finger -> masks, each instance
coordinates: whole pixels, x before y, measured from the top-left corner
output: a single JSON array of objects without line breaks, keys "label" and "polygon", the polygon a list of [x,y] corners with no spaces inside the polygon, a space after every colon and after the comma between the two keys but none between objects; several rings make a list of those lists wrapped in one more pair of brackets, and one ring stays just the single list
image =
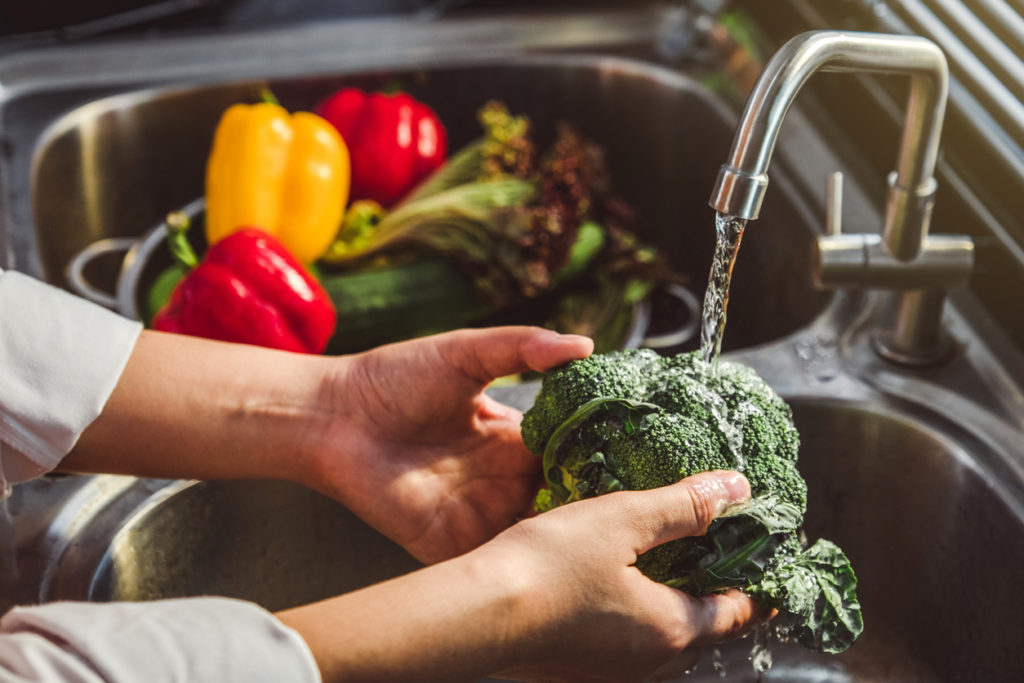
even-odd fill
[{"label": "finger", "polygon": [[484,385],[496,378],[529,370],[544,371],[572,360],[588,357],[593,352],[593,340],[577,335],[564,335],[544,328],[521,326],[508,326],[474,330],[463,330],[439,336],[441,351],[452,365]]},{"label": "finger", "polygon": [[772,614],[771,610],[760,606],[753,600],[739,590],[732,590],[725,593],[711,595],[695,600],[690,623],[697,627],[692,643],[698,646],[707,646],[734,639],[746,634],[757,624],[768,620]]},{"label": "finger", "polygon": [[481,417],[485,419],[496,419],[508,421],[517,425],[521,423],[523,415],[521,411],[516,408],[505,404],[487,395],[483,395],[479,401],[479,412]]},{"label": "finger", "polygon": [[719,516],[730,506],[750,498],[749,482],[738,472],[724,470],[701,473],[687,478],[673,485],[641,492],[631,492],[628,498],[624,496],[619,499],[629,508],[622,513],[632,520],[636,535],[634,539],[634,548],[638,555],[664,543],[675,539],[702,535],[712,520]]}]

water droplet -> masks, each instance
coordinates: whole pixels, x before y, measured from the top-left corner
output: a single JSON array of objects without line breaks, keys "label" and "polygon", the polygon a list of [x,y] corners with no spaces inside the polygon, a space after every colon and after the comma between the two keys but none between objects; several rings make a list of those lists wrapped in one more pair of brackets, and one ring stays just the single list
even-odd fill
[{"label": "water droplet", "polygon": [[727,674],[725,664],[723,660],[721,650],[718,648],[713,648],[712,653],[712,666],[714,670],[720,678],[725,678]]},{"label": "water droplet", "polygon": [[794,342],[793,347],[795,353],[800,360],[805,374],[812,381],[822,383],[835,379],[839,374],[838,351],[838,341],[834,336],[816,334],[802,336]]}]

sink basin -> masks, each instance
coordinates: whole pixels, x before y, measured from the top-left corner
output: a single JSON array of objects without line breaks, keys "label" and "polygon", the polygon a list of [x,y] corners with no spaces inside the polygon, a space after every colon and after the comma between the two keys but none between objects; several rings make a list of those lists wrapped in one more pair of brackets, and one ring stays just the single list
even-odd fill
[{"label": "sink basin", "polygon": [[[971,452],[976,447],[884,407],[811,400],[793,401],[796,424],[801,435],[800,468],[810,487],[805,529],[810,540],[825,536],[843,547],[855,568],[865,623],[864,635],[841,656],[815,656],[795,645],[772,646],[774,665],[764,680],[795,681],[1010,681],[1024,678],[1024,621],[1019,617],[1024,601],[1017,593],[1024,553],[1024,482],[1014,481],[1015,494],[1003,496],[994,491],[991,476],[978,468]],[[757,680],[747,659],[752,644],[740,640],[721,649],[729,680]],[[716,673],[705,670],[687,680],[720,680]]]},{"label": "sink basin", "polygon": [[[376,89],[395,82],[434,107],[448,128],[453,150],[479,135],[474,113],[489,99],[499,99],[533,119],[539,140],[551,139],[557,121],[570,121],[605,147],[615,186],[639,212],[642,237],[664,249],[698,292],[703,290],[713,247],[713,212],[706,203],[710,182],[730,143],[736,115],[695,81],[671,71],[624,59],[553,55],[513,59],[499,65],[479,63],[401,71],[272,79],[269,85],[280,100],[290,109],[309,109],[331,91],[346,84]],[[64,269],[73,254],[99,237],[141,235],[167,213],[201,195],[205,162],[216,122],[226,107],[235,102],[251,100],[262,80],[141,90],[93,101],[62,116],[43,137],[36,152],[32,184],[32,202],[39,255],[46,279],[64,285]],[[814,228],[803,203],[782,176],[778,192],[770,193],[761,226],[746,237],[729,308],[733,321],[726,347],[748,347],[776,339],[805,325],[822,311],[830,295],[813,290],[809,278]],[[92,274],[113,292],[112,272]],[[759,296],[769,285],[775,294],[769,300]]]},{"label": "sink basin", "polygon": [[[224,595],[254,601],[272,610],[300,605],[354,589],[419,568],[420,564],[400,548],[366,526],[339,504],[307,489],[281,482],[242,481],[238,482],[175,482],[145,502],[115,533],[98,558],[79,557],[72,560],[96,563],[89,575],[88,599],[102,600],[142,600],[203,594]],[[73,597],[82,587],[62,584],[63,574],[54,575],[53,597]]]},{"label": "sink basin", "polygon": [[[630,59],[549,52],[553,49],[651,43],[659,24],[645,15],[590,14],[586,17],[493,18],[455,23],[358,24],[161,43],[103,45],[4,57],[0,62],[0,265],[19,268],[62,286],[71,256],[101,237],[139,236],[202,192],[203,168],[215,122],[227,104],[251,98],[254,86],[268,83],[289,108],[309,107],[336,86],[400,84],[439,110],[455,148],[475,135],[474,110],[491,96],[532,117],[544,137],[563,118],[606,147],[616,187],[643,217],[642,236],[665,250],[697,291],[702,291],[712,253],[713,216],[705,201],[731,143],[737,115],[696,81],[677,72]],[[884,367],[865,343],[872,318],[869,296],[821,293],[810,286],[813,237],[824,210],[819,199],[825,173],[847,166],[812,126],[795,126],[780,137],[761,218],[745,235],[733,281],[725,346],[791,399],[803,440],[801,468],[810,485],[807,534],[832,538],[848,552],[859,575],[866,628],[861,640],[841,657],[817,657],[796,646],[776,644],[769,681],[1024,681],[1024,602],[1017,587],[1024,558],[1024,400],[1022,363],[977,316],[969,294],[947,309],[946,321],[960,345],[950,365],[916,372]],[[415,560],[331,501],[293,484],[253,481],[199,483],[108,477],[53,477],[16,488],[12,502],[16,551],[0,553],[0,613],[12,604],[62,599],[133,600],[200,594],[234,595],[277,609],[340,593],[416,569]],[[843,197],[850,225],[861,229],[881,224],[874,202],[851,174]],[[756,680],[748,661],[749,640],[722,646],[720,657],[730,680]],[[117,265],[114,259],[90,272],[90,277],[112,292]],[[508,403],[528,406],[537,387],[505,388]],[[720,681],[709,656],[685,681]],[[4,567],[17,563],[16,581],[5,583]]]},{"label": "sink basin", "polygon": [[[989,475],[978,467],[966,448],[975,447],[966,436],[947,433],[881,405],[804,398],[791,401],[802,440],[801,468],[810,488],[806,530],[809,538],[829,537],[846,550],[857,572],[865,622],[864,636],[841,656],[816,656],[797,646],[775,644],[768,680],[863,681],[1020,680],[1024,675],[1024,622],[1020,618],[1022,601],[1016,589],[1024,559],[1024,482],[1003,481],[1017,497],[995,493]],[[341,506],[301,487],[274,482],[172,482],[139,499],[134,513],[125,515],[113,499],[75,533],[92,541],[77,543],[53,567],[41,599],[137,600],[213,593],[243,598],[277,609],[330,596],[413,570],[419,565],[399,548],[366,527]],[[721,656],[730,680],[755,680],[748,658],[752,643],[748,639],[723,646]],[[682,680],[720,680],[706,656],[702,667]],[[117,495],[131,497],[130,487]]]}]

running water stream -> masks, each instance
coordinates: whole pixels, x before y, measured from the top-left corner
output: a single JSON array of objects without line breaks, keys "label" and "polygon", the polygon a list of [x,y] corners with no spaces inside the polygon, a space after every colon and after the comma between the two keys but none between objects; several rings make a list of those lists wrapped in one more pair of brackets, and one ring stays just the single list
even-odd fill
[{"label": "running water stream", "polygon": [[[732,273],[747,221],[740,217],[715,213],[716,245],[703,305],[701,339],[701,355],[704,361],[712,364],[712,369],[716,368],[724,334]],[[765,674],[772,666],[772,657],[770,647],[773,632],[765,625],[759,625],[754,632],[754,643],[750,656],[757,681],[762,681]],[[742,452],[742,434],[734,428],[726,431],[729,446],[736,460],[736,469],[742,472],[744,463]],[[713,664],[714,671],[721,677],[727,675],[720,651],[716,649]],[[718,421],[728,424],[729,420],[722,414]]]},{"label": "running water stream", "polygon": [[746,224],[746,219],[728,215],[716,213],[715,225],[716,233],[716,246],[703,305],[701,342],[701,356],[707,362],[712,362],[719,356],[726,322],[726,315],[732,271]]}]

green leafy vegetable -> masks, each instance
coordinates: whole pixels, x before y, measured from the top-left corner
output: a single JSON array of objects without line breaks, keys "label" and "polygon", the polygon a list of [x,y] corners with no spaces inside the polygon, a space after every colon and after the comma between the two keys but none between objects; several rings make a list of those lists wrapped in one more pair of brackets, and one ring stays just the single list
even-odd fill
[{"label": "green leafy vegetable", "polygon": [[[324,261],[341,264],[404,248],[425,249],[452,260],[470,277],[482,302],[497,308],[539,296],[576,282],[590,270],[602,272],[602,277],[619,283],[641,279],[647,282],[676,279],[656,251],[640,244],[627,227],[633,215],[611,194],[611,181],[601,147],[581,137],[572,127],[560,124],[555,141],[543,156],[536,153],[529,118],[512,115],[501,103],[490,102],[478,114],[484,135],[459,151],[389,212],[355,204]],[[586,286],[591,296],[608,296],[607,308],[622,309],[626,287]]]},{"label": "green leafy vegetable", "polygon": [[791,636],[807,648],[829,653],[845,651],[863,628],[854,572],[842,550],[825,540],[803,550],[798,534],[806,507],[806,485],[796,466],[799,441],[789,406],[751,369],[724,361],[706,364],[696,352],[663,358],[650,351],[629,350],[591,356],[546,373],[534,406],[523,416],[522,435],[529,450],[543,457],[543,472],[550,487],[539,494],[536,506],[541,510],[621,489],[646,489],[667,485],[698,472],[717,469],[741,469],[750,482],[753,496],[748,504],[734,508],[712,523],[704,537],[675,540],[639,556],[636,567],[652,578],[698,596],[739,587],[763,605],[780,610],[789,623]]},{"label": "green leafy vegetable", "polygon": [[848,649],[863,630],[863,621],[856,594],[857,579],[844,553],[830,541],[819,539],[813,546],[798,553],[781,552],[772,560],[761,579],[746,590],[754,599],[763,604],[778,607],[787,619],[790,637],[808,648],[827,653],[839,653]]}]

